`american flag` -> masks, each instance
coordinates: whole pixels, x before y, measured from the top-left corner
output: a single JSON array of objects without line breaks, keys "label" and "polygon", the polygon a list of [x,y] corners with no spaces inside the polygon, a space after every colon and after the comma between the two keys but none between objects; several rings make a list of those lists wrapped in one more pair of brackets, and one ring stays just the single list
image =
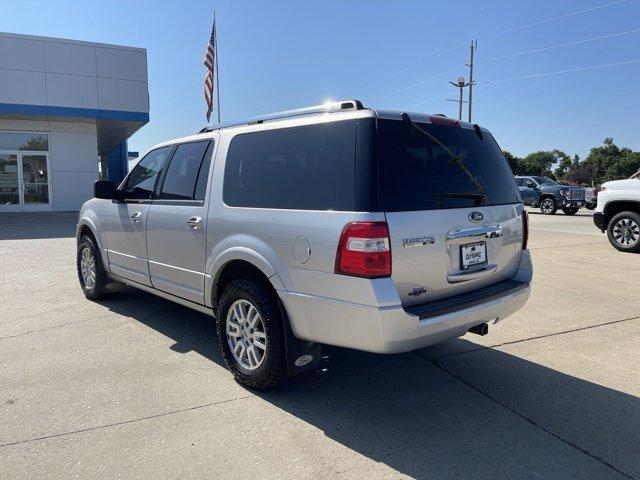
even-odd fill
[{"label": "american flag", "polygon": [[206,114],[207,122],[209,121],[213,108],[213,97],[214,75],[216,48],[215,29],[215,15],[213,23],[210,39],[206,49],[204,60],[204,64],[207,70],[206,71],[204,83],[204,94],[207,107]]}]

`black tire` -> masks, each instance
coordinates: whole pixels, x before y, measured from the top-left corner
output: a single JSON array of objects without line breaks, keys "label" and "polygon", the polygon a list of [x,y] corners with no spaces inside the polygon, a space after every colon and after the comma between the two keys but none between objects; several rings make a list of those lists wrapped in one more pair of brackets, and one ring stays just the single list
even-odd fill
[{"label": "black tire", "polygon": [[[229,369],[237,382],[247,387],[258,390],[266,390],[274,387],[288,377],[286,361],[285,338],[283,321],[275,295],[262,283],[250,278],[243,278],[232,281],[225,289],[218,304],[216,326],[222,355]],[[260,365],[254,369],[245,368],[235,357],[231,350],[230,342],[232,337],[227,334],[227,324],[230,307],[240,300],[245,300],[257,309],[262,319],[264,330],[266,347]]]},{"label": "black tire", "polygon": [[[632,211],[626,211],[617,214],[610,220],[607,229],[608,238],[612,246],[618,250],[623,252],[636,253],[640,253],[640,214]],[[624,228],[628,229],[626,233]],[[625,233],[628,234],[625,238]]]},{"label": "black tire", "polygon": [[[81,238],[77,248],[77,271],[80,284],[84,294],[89,300],[98,300],[104,298],[107,292],[107,287],[110,282],[104,269],[100,252],[93,237],[86,235]],[[87,285],[83,277],[81,262],[85,251],[88,250],[95,263],[95,280],[93,285]]]},{"label": "black tire", "polygon": [[540,209],[541,213],[548,215],[554,215],[557,210],[557,205],[555,199],[552,197],[543,197],[540,202]]},{"label": "black tire", "polygon": [[594,210],[596,208],[596,204],[586,204],[586,208],[589,210]]},{"label": "black tire", "polygon": [[573,208],[563,207],[562,210],[566,215],[575,215],[578,211],[580,209],[576,208]]}]

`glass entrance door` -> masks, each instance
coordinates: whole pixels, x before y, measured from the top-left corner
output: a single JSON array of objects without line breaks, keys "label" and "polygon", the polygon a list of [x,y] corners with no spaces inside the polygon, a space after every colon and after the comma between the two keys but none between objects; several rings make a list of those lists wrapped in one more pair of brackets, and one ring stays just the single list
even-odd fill
[{"label": "glass entrance door", "polygon": [[18,154],[0,153],[0,212],[22,211],[20,199],[20,178],[18,164]]},{"label": "glass entrance door", "polygon": [[21,153],[20,157],[22,180],[22,197],[23,211],[27,211],[50,210],[49,197],[48,164],[48,156],[45,154],[31,154]]},{"label": "glass entrance door", "polygon": [[35,211],[50,210],[48,170],[48,155],[41,153],[17,152],[0,152],[0,212]]}]

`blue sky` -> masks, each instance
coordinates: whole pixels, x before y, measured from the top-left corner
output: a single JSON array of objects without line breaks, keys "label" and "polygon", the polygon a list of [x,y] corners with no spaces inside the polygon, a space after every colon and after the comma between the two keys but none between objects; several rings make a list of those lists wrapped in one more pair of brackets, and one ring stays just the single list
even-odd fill
[{"label": "blue sky", "polygon": [[311,1],[185,0],[181,1],[123,0],[3,0],[0,31],[61,37],[145,47],[148,51],[151,122],[130,139],[129,150],[143,150],[161,141],[197,131],[205,124],[202,86],[204,71],[202,61],[214,8],[217,12],[222,114],[223,121],[320,103],[330,99],[359,98],[366,106],[457,115],[457,105],[443,99],[457,97],[448,81],[467,74],[468,40],[478,37],[473,120],[491,129],[502,147],[520,155],[537,150],[557,148],[583,156],[606,137],[613,137],[617,143],[640,151],[640,96],[637,82],[640,75],[640,63],[533,78],[492,83],[488,81],[587,67],[640,60],[640,31],[544,51],[489,61],[496,57],[640,29],[640,0],[622,0],[610,6],[503,33],[496,33],[605,4],[615,0],[459,1],[455,2],[415,0],[378,1],[338,0]]}]

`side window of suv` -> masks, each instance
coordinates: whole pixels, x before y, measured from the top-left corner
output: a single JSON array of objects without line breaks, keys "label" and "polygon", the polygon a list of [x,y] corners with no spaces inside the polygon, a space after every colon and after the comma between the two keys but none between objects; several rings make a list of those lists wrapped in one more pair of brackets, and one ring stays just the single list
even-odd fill
[{"label": "side window of suv", "polygon": [[518,187],[523,187],[524,185],[524,179],[522,178],[516,178],[516,183]]},{"label": "side window of suv", "polygon": [[171,160],[164,179],[160,196],[161,199],[187,200],[200,200],[204,199],[204,194],[211,156],[211,148],[207,148],[210,142],[208,140],[186,143],[178,146]]},{"label": "side window of suv", "polygon": [[349,211],[354,209],[354,187],[356,124],[354,120],[342,121],[241,134],[234,137],[230,144],[225,167],[223,191],[223,199],[226,205],[237,207],[252,207],[282,209],[337,210]]},{"label": "side window of suv", "polygon": [[126,199],[146,200],[151,199],[156,186],[158,175],[162,168],[171,150],[172,146],[168,146],[151,151],[142,159],[138,163],[133,169],[127,179],[124,189]]}]

